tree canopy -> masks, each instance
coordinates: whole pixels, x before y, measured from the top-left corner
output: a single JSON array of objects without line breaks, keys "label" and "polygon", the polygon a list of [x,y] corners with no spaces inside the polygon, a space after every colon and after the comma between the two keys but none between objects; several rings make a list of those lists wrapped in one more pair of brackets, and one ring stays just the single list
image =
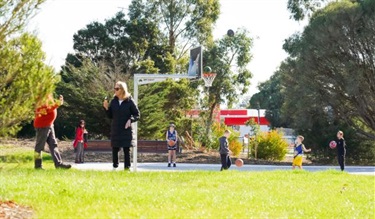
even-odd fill
[{"label": "tree canopy", "polygon": [[[187,51],[196,43],[208,44],[211,39],[213,25],[217,18],[219,11],[218,1],[151,1],[133,0],[130,5],[128,13],[119,12],[113,17],[103,22],[92,22],[77,32],[74,36],[74,53],[67,56],[66,63],[63,67],[62,80],[57,89],[66,96],[66,106],[61,108],[60,118],[56,122],[57,134],[62,133],[61,128],[65,129],[64,135],[71,137],[72,128],[66,129],[62,127],[72,127],[81,118],[89,118],[86,125],[96,126],[93,121],[102,121],[98,127],[91,130],[92,137],[99,137],[108,136],[109,129],[101,127],[109,122],[98,117],[103,117],[103,114],[91,108],[96,107],[100,110],[104,96],[112,96],[113,84],[118,80],[126,81],[132,91],[132,81],[134,73],[187,73],[188,56]],[[139,125],[139,138],[161,138],[166,126],[171,122],[176,123],[179,132],[183,132],[187,126],[191,127],[190,123],[184,119],[186,111],[195,107],[198,98],[197,90],[186,80],[181,80],[177,83],[171,79],[161,83],[140,86],[139,107],[142,115]],[[90,96],[97,101],[87,100],[87,90],[90,90]],[[86,89],[86,87],[94,87],[94,90]]]},{"label": "tree canopy", "polygon": [[203,105],[208,111],[207,115],[205,116],[206,124],[206,131],[205,135],[208,137],[215,108],[220,104],[225,103],[230,107],[238,100],[238,96],[247,92],[252,75],[247,66],[252,57],[251,52],[252,44],[252,40],[246,30],[240,29],[236,31],[235,36],[230,36],[226,35],[222,38],[218,40],[204,52],[204,59],[203,61],[205,66],[210,66],[213,72],[217,74],[217,75],[211,87],[206,90],[208,90],[206,99]]},{"label": "tree canopy", "polygon": [[[374,144],[375,130],[375,114],[374,110],[375,90],[374,84],[375,76],[375,58],[374,54],[375,48],[375,2],[370,0],[356,1],[343,0],[329,3],[324,7],[312,13],[309,23],[302,32],[293,35],[284,42],[284,50],[288,52],[289,57],[281,63],[280,67],[270,79],[259,86],[260,92],[253,96],[250,103],[259,102],[267,109],[266,115],[273,127],[288,126],[306,137],[305,144],[313,148],[313,154],[315,159],[324,159],[333,154],[327,147],[329,141],[335,138],[335,134],[339,130],[344,131],[347,144],[349,157],[353,159],[365,159],[372,160],[375,156]],[[280,120],[269,116],[275,111],[280,113]]]},{"label": "tree canopy", "polygon": [[[375,58],[374,54],[375,46],[375,4],[371,1],[353,2],[347,0],[328,4],[324,9],[316,12],[302,34],[293,36],[286,41],[284,47],[291,57],[286,61],[289,69],[283,79],[286,84],[294,84],[294,86],[286,86],[286,93],[289,93],[286,105],[294,108],[301,109],[296,115],[306,114],[306,105],[311,109],[320,108],[331,116],[347,122],[360,133],[368,138],[375,139],[375,91]],[[304,96],[306,100],[300,101],[298,96]]]},{"label": "tree canopy", "polygon": [[280,69],[273,74],[270,79],[264,82],[259,84],[258,89],[259,87],[259,92],[253,95],[250,100],[248,107],[251,108],[258,108],[266,109],[266,116],[267,120],[271,123],[271,127],[273,128],[286,127],[290,127],[291,123],[288,114],[282,112],[282,107],[285,101],[284,99],[283,90],[284,90],[281,79],[282,73],[282,66]]},{"label": "tree canopy", "polygon": [[0,103],[0,136],[15,135],[19,130],[23,122],[32,120],[36,99],[54,91],[55,84],[59,79],[52,68],[44,64],[45,59],[45,55],[42,49],[41,42],[34,36],[27,33],[23,33],[22,29],[31,16],[35,14],[39,5],[43,3],[43,0],[39,0],[9,1],[5,0],[0,2]]},{"label": "tree canopy", "polygon": [[288,10],[292,13],[291,17],[296,20],[299,21],[304,19],[308,16],[312,15],[317,9],[321,7],[323,3],[327,2],[329,0],[288,0],[287,6]]},{"label": "tree canopy", "polygon": [[129,14],[131,19],[147,19],[156,22],[159,29],[161,29],[168,40],[169,51],[175,58],[180,59],[191,45],[196,44],[208,45],[213,42],[212,32],[214,25],[220,14],[220,5],[218,0],[167,0],[133,0],[129,8]]},{"label": "tree canopy", "polygon": [[15,33],[19,32],[25,25],[30,18],[36,13],[38,8],[41,4],[45,2],[45,0],[0,0],[0,41],[1,43],[5,38],[10,36]]},{"label": "tree canopy", "polygon": [[[164,51],[163,42],[160,37],[160,32],[155,24],[145,19],[129,20],[124,13],[118,12],[115,16],[107,20],[103,23],[93,22],[89,24],[84,28],[78,31],[73,37],[75,54],[68,54],[66,61],[76,67],[80,66],[82,60],[91,60],[92,62],[105,64],[112,69],[116,68],[124,74],[132,74],[135,72],[149,72],[149,68],[155,66],[149,66],[145,68],[145,65],[150,64],[148,60],[154,60],[152,64],[157,63],[162,60],[162,55]],[[162,65],[156,65],[157,68],[164,70]]]}]

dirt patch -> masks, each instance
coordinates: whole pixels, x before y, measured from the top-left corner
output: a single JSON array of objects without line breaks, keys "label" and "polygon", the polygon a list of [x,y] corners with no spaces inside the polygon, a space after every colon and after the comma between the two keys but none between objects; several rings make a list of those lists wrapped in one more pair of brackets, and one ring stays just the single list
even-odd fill
[{"label": "dirt patch", "polygon": [[23,206],[17,204],[13,201],[0,201],[0,218],[3,219],[25,219],[32,218],[33,214],[33,210],[29,207]]}]

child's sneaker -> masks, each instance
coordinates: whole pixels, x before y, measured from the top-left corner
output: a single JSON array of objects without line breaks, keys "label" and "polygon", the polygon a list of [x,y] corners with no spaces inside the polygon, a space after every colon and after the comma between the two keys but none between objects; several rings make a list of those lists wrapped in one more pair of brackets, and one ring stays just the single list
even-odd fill
[{"label": "child's sneaker", "polygon": [[71,167],[71,165],[70,164],[66,164],[62,163],[60,164],[55,168],[62,169],[70,169]]},{"label": "child's sneaker", "polygon": [[171,167],[171,163],[168,163],[168,167]]},{"label": "child's sneaker", "polygon": [[176,167],[176,163],[175,164],[174,162],[173,167]]}]

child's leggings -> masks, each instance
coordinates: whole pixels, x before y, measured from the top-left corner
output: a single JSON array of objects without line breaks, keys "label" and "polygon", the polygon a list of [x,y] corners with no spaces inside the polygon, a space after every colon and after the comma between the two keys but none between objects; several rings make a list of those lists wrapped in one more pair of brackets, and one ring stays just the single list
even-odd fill
[{"label": "child's leggings", "polygon": [[338,162],[340,166],[342,172],[344,170],[345,166],[345,154],[340,154],[339,152],[338,157]]}]

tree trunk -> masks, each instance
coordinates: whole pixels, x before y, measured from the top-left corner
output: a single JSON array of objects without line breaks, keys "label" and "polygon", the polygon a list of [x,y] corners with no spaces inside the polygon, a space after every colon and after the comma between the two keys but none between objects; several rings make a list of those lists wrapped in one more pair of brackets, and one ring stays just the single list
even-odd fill
[{"label": "tree trunk", "polygon": [[170,52],[173,56],[174,57],[175,57],[175,53],[174,48],[175,50],[175,42],[176,44],[175,34],[172,29],[171,31],[170,29],[169,34],[169,48]]},{"label": "tree trunk", "polygon": [[213,114],[217,104],[216,102],[212,104],[209,109],[209,116],[207,117],[206,126],[206,130],[205,137],[206,135],[209,139],[209,137],[211,133],[211,129],[213,118]]}]

